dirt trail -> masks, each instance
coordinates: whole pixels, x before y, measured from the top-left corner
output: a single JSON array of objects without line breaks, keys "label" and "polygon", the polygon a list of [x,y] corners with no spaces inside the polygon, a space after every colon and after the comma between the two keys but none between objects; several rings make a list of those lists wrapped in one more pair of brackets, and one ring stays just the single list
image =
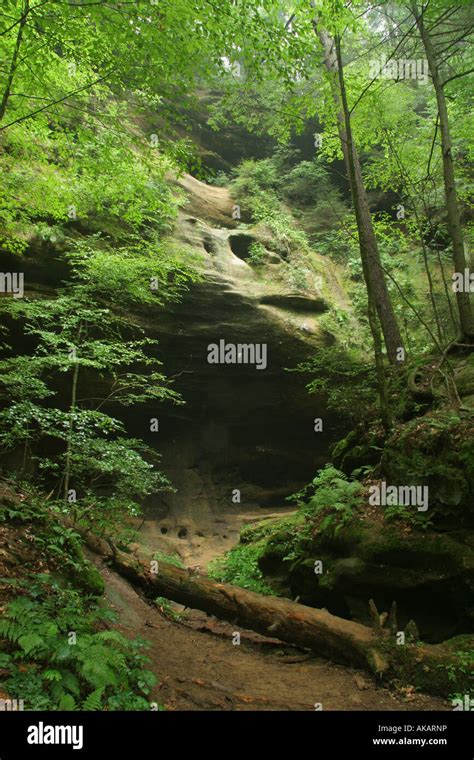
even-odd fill
[{"label": "dirt trail", "polygon": [[[233,646],[234,626],[208,617],[200,611],[186,611],[178,623],[169,619],[140,596],[130,584],[111,570],[97,557],[90,558],[101,567],[106,585],[106,598],[119,615],[118,629],[130,637],[140,635],[150,642],[151,667],[160,682],[150,698],[171,710],[297,710],[314,711],[317,703],[325,710],[429,710],[450,709],[449,703],[428,696],[413,694],[410,689],[395,694],[379,686],[365,674],[332,663],[253,632],[240,629],[241,643]],[[147,549],[178,554],[186,565],[205,568],[208,562],[236,544],[242,524],[257,522],[272,515],[282,516],[292,511],[288,506],[261,510],[258,499],[246,509],[239,506],[234,509],[216,493],[211,474],[200,470],[196,479],[195,451],[190,450],[188,462],[173,480],[180,483],[180,495],[163,515],[135,521],[134,526],[138,529],[137,542]],[[230,251],[227,240],[229,231],[237,225],[232,216],[232,201],[228,189],[209,186],[186,174],[175,181],[186,194],[188,199],[180,218],[180,240],[199,249],[212,238],[207,260],[212,283],[217,276],[237,293],[241,289],[245,296],[263,294],[261,281],[253,278],[252,270]],[[297,325],[293,334],[301,339]],[[180,451],[184,462],[186,452]]]},{"label": "dirt trail", "polygon": [[151,697],[169,710],[298,710],[313,711],[317,702],[326,710],[449,710],[449,704],[441,699],[410,693],[393,693],[379,686],[366,675],[350,668],[339,666],[246,630],[240,630],[241,645],[232,645],[234,626],[216,620],[196,611],[187,611],[180,622],[170,620],[147,602],[123,579],[110,569],[95,556],[92,560],[101,568],[106,585],[106,598],[119,615],[118,629],[128,636],[140,635],[150,642],[151,667],[160,682]]}]

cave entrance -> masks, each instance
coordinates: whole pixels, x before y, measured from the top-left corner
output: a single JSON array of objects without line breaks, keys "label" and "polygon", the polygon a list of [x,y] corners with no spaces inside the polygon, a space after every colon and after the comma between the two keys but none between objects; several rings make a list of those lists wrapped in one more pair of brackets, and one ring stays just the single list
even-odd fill
[{"label": "cave entrance", "polygon": [[235,255],[244,261],[250,257],[251,253],[250,248],[251,244],[255,242],[255,240],[252,236],[242,233],[230,235],[229,240],[230,248]]}]

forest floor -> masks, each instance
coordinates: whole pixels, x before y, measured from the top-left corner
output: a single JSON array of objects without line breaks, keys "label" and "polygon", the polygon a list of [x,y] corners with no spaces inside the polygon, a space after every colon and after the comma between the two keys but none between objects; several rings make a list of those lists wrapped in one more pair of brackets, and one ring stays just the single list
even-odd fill
[{"label": "forest floor", "polygon": [[[106,586],[106,599],[118,615],[117,629],[129,637],[139,635],[149,641],[150,667],[159,680],[150,698],[169,710],[233,710],[312,711],[316,709],[331,710],[368,711],[449,710],[449,702],[417,693],[410,687],[391,691],[379,685],[367,675],[347,667],[336,665],[309,653],[240,628],[241,645],[232,644],[234,628],[231,624],[219,621],[200,612],[188,610],[181,614],[179,621],[171,619],[139,595],[129,583],[107,567],[99,557],[90,556],[102,572]],[[323,708],[314,707],[319,703]]]}]

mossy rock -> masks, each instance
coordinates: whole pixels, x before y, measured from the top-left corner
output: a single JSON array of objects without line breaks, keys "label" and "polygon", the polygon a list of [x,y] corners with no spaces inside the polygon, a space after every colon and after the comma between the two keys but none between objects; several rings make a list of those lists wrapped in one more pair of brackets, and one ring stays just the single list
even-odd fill
[{"label": "mossy rock", "polygon": [[357,468],[367,465],[373,465],[377,464],[380,457],[380,452],[375,445],[376,441],[361,440],[361,433],[352,429],[347,436],[336,443],[331,450],[331,455],[334,462],[337,467],[347,474],[349,474]]},{"label": "mossy rock", "polygon": [[[295,535],[280,528],[264,540],[258,563],[261,570],[268,577],[278,577],[282,588],[286,585],[290,588],[292,597],[299,596],[302,603],[311,606],[327,608],[331,613],[369,623],[368,600],[372,597],[381,611],[388,610],[395,599],[399,607],[400,618],[405,624],[413,617],[428,640],[439,641],[456,633],[460,625],[465,631],[474,626],[474,610],[471,601],[474,589],[474,551],[469,542],[470,532],[458,531],[456,538],[444,533],[407,531],[404,525],[367,522],[355,520],[336,533],[317,533],[311,538],[295,542]],[[315,574],[315,560],[323,561],[323,574]]]},{"label": "mossy rock", "polygon": [[474,394],[474,354],[471,354],[467,359],[460,364],[458,366],[454,371],[455,380],[459,395],[462,397]]},{"label": "mossy rock", "polygon": [[429,494],[429,515],[435,523],[444,527],[464,525],[474,525],[474,423],[468,418],[463,418],[451,411],[442,410],[429,414],[398,427],[387,441],[382,456],[381,465],[388,482],[394,485],[427,485]]},{"label": "mossy rock", "polygon": [[376,531],[369,525],[360,535],[359,555],[364,559],[385,565],[396,565],[403,568],[409,567],[420,572],[430,572],[434,569],[446,575],[454,575],[467,572],[474,574],[474,553],[471,548],[445,533],[423,532],[413,530],[409,535],[402,529],[390,524],[385,524]]},{"label": "mossy rock", "polygon": [[243,526],[240,531],[240,543],[247,543],[260,541],[263,538],[269,537],[277,531],[288,530],[294,525],[298,523],[299,517],[296,515],[288,518],[274,517],[265,519],[256,523]]},{"label": "mossy rock", "polygon": [[285,557],[286,557],[291,549],[292,544],[291,540],[286,533],[280,533],[271,536],[264,545],[262,552],[258,560],[259,567],[264,573],[271,574],[281,571]]}]

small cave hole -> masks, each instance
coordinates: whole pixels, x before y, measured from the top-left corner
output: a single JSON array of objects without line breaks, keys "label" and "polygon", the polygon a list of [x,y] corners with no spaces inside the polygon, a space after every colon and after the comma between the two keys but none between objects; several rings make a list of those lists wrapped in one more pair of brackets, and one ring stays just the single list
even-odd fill
[{"label": "small cave hole", "polygon": [[241,233],[239,234],[234,234],[229,237],[229,242],[232,252],[238,257],[243,260],[246,260],[250,255],[250,245],[256,241],[252,236]]},{"label": "small cave hole", "polygon": [[160,530],[161,534],[167,534],[168,532],[168,528],[164,526],[162,526]]},{"label": "small cave hole", "polygon": [[203,242],[203,246],[207,253],[211,253],[209,254],[215,253],[215,246],[213,242],[208,240],[204,240]]},{"label": "small cave hole", "polygon": [[187,536],[188,532],[186,528],[181,528],[178,533],[178,538],[184,538]]}]

